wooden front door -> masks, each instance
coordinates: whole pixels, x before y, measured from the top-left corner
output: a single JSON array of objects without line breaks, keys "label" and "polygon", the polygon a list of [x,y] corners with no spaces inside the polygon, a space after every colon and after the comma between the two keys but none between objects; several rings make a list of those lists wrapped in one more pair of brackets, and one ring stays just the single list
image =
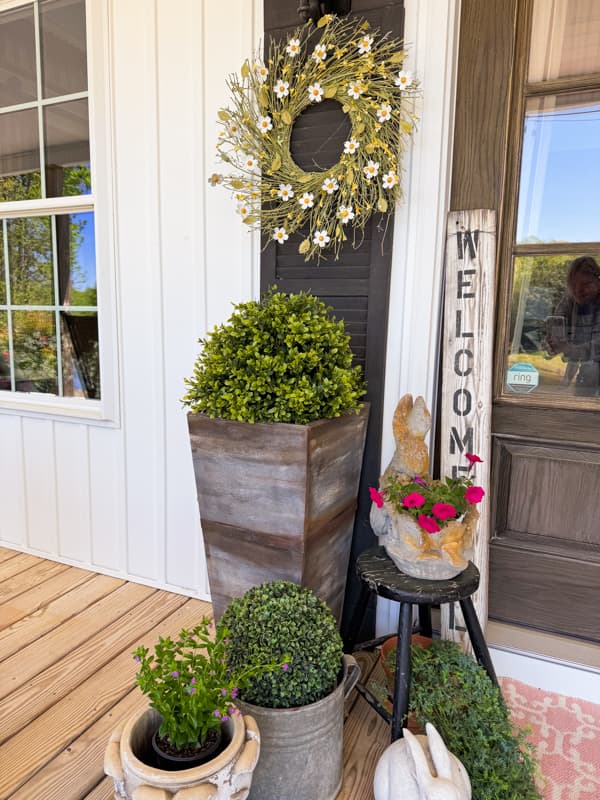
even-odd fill
[{"label": "wooden front door", "polygon": [[[369,523],[370,502],[368,486],[377,485],[380,473],[384,378],[388,317],[388,304],[394,217],[373,216],[365,227],[364,237],[356,250],[349,243],[343,247],[338,260],[330,257],[319,264],[305,261],[297,248],[303,236],[290,237],[290,247],[283,249],[274,242],[267,243],[261,258],[261,293],[274,284],[284,292],[309,291],[331,306],[335,317],[344,320],[356,362],[363,367],[367,385],[367,398],[371,407],[352,548],[342,628],[346,628],[353,611],[359,588],[353,565],[359,553],[376,542]],[[294,125],[291,140],[291,152],[296,163],[305,170],[329,170],[338,160],[350,128],[348,117],[335,101],[326,101],[303,112]],[[374,28],[391,32],[394,37],[402,38],[404,19],[403,0],[353,0],[351,14],[367,19]],[[300,23],[297,0],[265,0],[265,39],[287,37]],[[375,601],[363,632],[366,639],[373,633]]]},{"label": "wooden front door", "polygon": [[582,0],[537,0],[518,4],[503,223],[503,234],[499,256],[499,315],[496,344],[496,380],[493,413],[493,523],[490,553],[490,618],[600,643],[600,512],[600,81],[600,3]]}]

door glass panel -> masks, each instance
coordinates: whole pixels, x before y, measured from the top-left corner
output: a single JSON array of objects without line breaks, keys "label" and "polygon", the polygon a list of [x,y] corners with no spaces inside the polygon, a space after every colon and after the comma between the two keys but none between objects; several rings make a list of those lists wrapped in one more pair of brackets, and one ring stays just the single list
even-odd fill
[{"label": "door glass panel", "polygon": [[600,3],[595,0],[535,0],[533,18],[528,80],[532,82],[584,75],[600,71]]},{"label": "door glass panel", "polygon": [[36,108],[3,114],[0,114],[0,202],[17,200],[36,199],[41,198],[40,163],[38,116]]},{"label": "door glass panel", "polygon": [[0,13],[0,107],[10,106],[32,101],[37,99],[35,44],[34,10],[33,3]]},{"label": "door glass panel", "polygon": [[600,118],[600,90],[529,98],[526,107],[518,210],[517,243],[546,242],[592,242],[600,239]]},{"label": "door glass panel", "polygon": [[16,391],[50,393],[56,394],[58,389],[55,321],[55,314],[51,311],[13,311],[12,316]]},{"label": "door glass panel", "polygon": [[61,312],[61,332],[63,395],[96,399],[100,399],[100,381],[97,314],[93,312]]},{"label": "door glass panel", "polygon": [[46,196],[51,197],[87,194],[91,193],[88,109],[87,100],[78,100],[69,102],[53,104],[44,109],[44,129],[46,176]]},{"label": "door glass panel", "polygon": [[54,305],[53,261],[50,217],[30,217],[10,220],[7,225],[8,233],[8,249],[11,301],[12,305]]},{"label": "door glass panel", "polygon": [[87,90],[86,35],[85,0],[41,0],[40,5],[40,28],[42,79],[42,93],[44,98],[55,97]]},{"label": "door glass panel", "polygon": [[593,397],[600,397],[600,253],[581,257],[550,255],[515,257],[514,264],[509,352],[505,366],[504,389],[506,394],[520,394]]}]

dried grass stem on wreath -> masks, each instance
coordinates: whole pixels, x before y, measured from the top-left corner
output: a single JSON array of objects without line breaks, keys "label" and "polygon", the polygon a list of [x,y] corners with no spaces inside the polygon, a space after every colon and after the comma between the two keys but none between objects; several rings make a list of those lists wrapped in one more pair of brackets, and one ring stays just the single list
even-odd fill
[{"label": "dried grass stem on wreath", "polygon": [[[219,159],[231,167],[230,175],[213,174],[209,182],[226,186],[235,197],[242,220],[251,227],[261,227],[264,237],[285,247],[292,233],[308,232],[297,248],[307,259],[320,259],[327,250],[338,256],[342,244],[350,239],[354,247],[361,242],[364,227],[373,212],[390,213],[402,194],[400,180],[402,155],[417,121],[413,108],[419,85],[409,72],[402,70],[405,53],[399,40],[371,28],[367,21],[325,15],[316,27],[310,22],[300,27],[284,42],[272,42],[266,63],[259,58],[243,63],[240,74],[229,76],[230,104],[218,112],[221,128],[217,145]],[[351,130],[338,163],[324,171],[306,172],[294,162],[290,150],[292,127],[302,111],[327,99],[336,100],[350,119]]]}]

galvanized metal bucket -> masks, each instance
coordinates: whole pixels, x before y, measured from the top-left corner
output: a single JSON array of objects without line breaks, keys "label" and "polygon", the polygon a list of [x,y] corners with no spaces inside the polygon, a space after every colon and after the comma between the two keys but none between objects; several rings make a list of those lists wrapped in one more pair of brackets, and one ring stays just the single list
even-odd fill
[{"label": "galvanized metal bucket", "polygon": [[344,655],[343,675],[337,687],[330,695],[310,705],[286,709],[270,709],[243,702],[239,704],[244,714],[250,714],[258,724],[261,740],[261,754],[254,773],[249,800],[335,800],[341,788],[342,776],[344,701],[360,677],[360,668],[352,656]]}]

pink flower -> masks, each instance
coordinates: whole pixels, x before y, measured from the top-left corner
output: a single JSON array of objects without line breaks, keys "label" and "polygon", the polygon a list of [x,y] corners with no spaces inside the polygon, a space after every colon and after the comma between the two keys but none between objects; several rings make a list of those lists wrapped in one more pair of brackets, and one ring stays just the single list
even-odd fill
[{"label": "pink flower", "polygon": [[288,663],[284,663],[283,665],[282,663],[282,670],[285,672],[289,670],[289,665]]},{"label": "pink flower", "polygon": [[178,678],[179,676],[179,672],[177,671],[173,671],[169,674],[174,678]]},{"label": "pink flower", "polygon": [[434,518],[421,514],[418,518],[418,523],[421,528],[428,533],[435,533],[440,531],[441,529]]},{"label": "pink flower", "polygon": [[413,482],[422,486],[426,486],[427,484],[425,480],[419,476],[418,475],[413,477]]},{"label": "pink flower", "polygon": [[483,463],[483,460],[477,455],[469,453],[466,453],[465,455],[471,467],[476,463]]},{"label": "pink flower", "polygon": [[456,516],[456,511],[455,507],[451,504],[442,502],[438,502],[433,505],[432,510],[432,514],[440,520],[445,520],[453,518]]},{"label": "pink flower", "polygon": [[382,494],[378,490],[373,487],[369,487],[369,492],[371,501],[375,503],[378,508],[383,507],[384,501]]},{"label": "pink flower", "polygon": [[425,497],[419,493],[414,492],[409,494],[404,498],[402,503],[405,508],[419,508],[423,506],[425,502]]},{"label": "pink flower", "polygon": [[468,502],[472,504],[476,504],[480,502],[485,494],[483,488],[479,486],[471,486],[466,489],[465,494],[465,498]]}]

